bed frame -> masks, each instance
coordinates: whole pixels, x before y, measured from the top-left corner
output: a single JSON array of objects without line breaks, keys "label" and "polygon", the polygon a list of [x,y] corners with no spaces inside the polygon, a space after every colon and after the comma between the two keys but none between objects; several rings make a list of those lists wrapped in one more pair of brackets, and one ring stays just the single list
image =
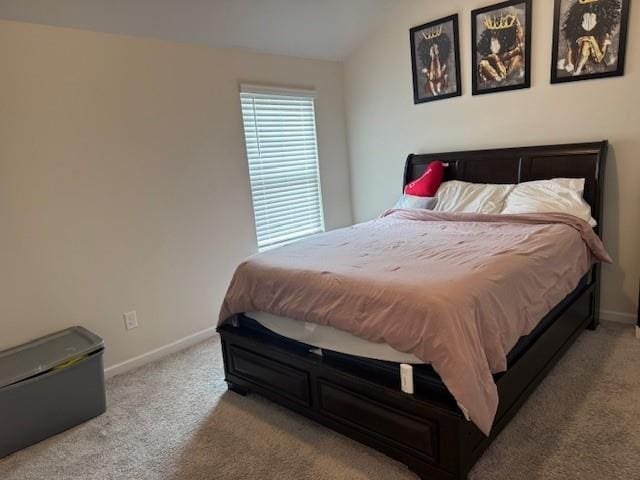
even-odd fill
[{"label": "bed frame", "polygon": [[[230,390],[243,394],[255,392],[351,438],[368,445],[404,463],[422,479],[440,480],[465,479],[474,464],[584,328],[594,329],[598,326],[600,266],[596,265],[573,292],[546,316],[536,337],[517,358],[510,360],[507,371],[495,376],[500,402],[491,436],[484,436],[474,424],[466,419],[449,394],[429,387],[428,374],[417,384],[413,396],[400,391],[399,365],[327,352],[319,357],[310,346],[253,328],[242,314],[220,327],[226,380]],[[432,160],[447,162],[446,178],[481,183],[511,183],[560,177],[586,178],[584,198],[592,206],[592,214],[601,226],[603,178],[608,142],[591,143],[417,155],[409,155],[406,161],[403,186],[421,175]]]}]

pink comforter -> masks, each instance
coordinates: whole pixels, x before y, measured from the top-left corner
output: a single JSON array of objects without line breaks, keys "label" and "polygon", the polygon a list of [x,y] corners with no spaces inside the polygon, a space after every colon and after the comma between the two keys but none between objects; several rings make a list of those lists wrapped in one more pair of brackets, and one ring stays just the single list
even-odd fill
[{"label": "pink comforter", "polygon": [[237,267],[220,312],[220,324],[239,312],[260,311],[337,328],[374,342],[384,342],[397,350],[410,353],[431,364],[455,398],[484,433],[489,434],[498,405],[497,389],[491,374],[506,370],[506,356],[521,336],[528,334],[551,309],[573,290],[595,260],[611,261],[601,242],[587,223],[575,217],[563,214],[487,215],[434,212],[423,210],[394,210],[375,220],[334,231],[251,257]]}]

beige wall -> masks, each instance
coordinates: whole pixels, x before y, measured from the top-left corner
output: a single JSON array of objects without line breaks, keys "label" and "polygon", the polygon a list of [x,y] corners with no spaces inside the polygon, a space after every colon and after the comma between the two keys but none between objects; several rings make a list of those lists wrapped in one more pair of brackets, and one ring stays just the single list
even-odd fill
[{"label": "beige wall", "polygon": [[[343,74],[341,64],[168,43],[66,29],[0,21],[0,340],[0,349],[67,326],[81,323],[104,337],[108,345],[107,364],[112,365],[215,325],[219,305],[235,265],[256,249],[238,94],[239,81],[317,88],[317,117],[324,209],[328,229],[351,224],[347,152],[342,90]],[[122,313],[136,309],[141,327],[126,333]]]},{"label": "beige wall", "polygon": [[[534,2],[532,65],[532,89],[471,97],[470,10],[491,3],[484,0],[407,0],[400,5],[345,62],[345,84],[352,179],[352,195],[355,221],[370,219],[392,205],[400,192],[403,164],[407,154],[413,153],[600,140],[606,138],[612,143],[606,171],[604,232],[606,244],[616,263],[604,267],[602,309],[624,314],[608,316],[629,320],[635,318],[640,270],[640,112],[640,51],[635,47],[639,44],[640,8],[632,8],[626,75],[621,78],[554,85],[549,82],[553,10],[552,0]],[[409,28],[456,12],[460,14],[463,97],[413,106],[409,38]]]}]

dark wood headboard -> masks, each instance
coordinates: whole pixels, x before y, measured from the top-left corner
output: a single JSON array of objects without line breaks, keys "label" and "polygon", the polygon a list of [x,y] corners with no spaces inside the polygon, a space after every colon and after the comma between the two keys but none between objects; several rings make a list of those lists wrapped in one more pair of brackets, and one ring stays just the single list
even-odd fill
[{"label": "dark wood headboard", "polygon": [[[429,162],[439,160],[448,165],[445,171],[445,180],[459,180],[477,183],[518,183],[528,181],[556,178],[585,178],[584,198],[592,207],[592,215],[600,226],[602,219],[602,205],[604,170],[608,146],[607,140],[601,142],[485,150],[409,155],[406,161],[403,186],[421,176]],[[598,226],[595,230],[600,233]]]}]

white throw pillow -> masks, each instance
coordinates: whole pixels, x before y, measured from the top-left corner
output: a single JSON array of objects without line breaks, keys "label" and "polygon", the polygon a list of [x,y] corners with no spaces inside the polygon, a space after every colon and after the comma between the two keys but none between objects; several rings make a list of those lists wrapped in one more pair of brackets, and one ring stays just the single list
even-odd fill
[{"label": "white throw pillow", "polygon": [[400,198],[396,203],[393,208],[396,209],[433,209],[436,203],[436,197],[422,197],[404,194]]},{"label": "white throw pillow", "polygon": [[499,214],[504,206],[504,202],[507,196],[515,186],[511,184],[478,184],[454,180],[445,182],[440,186],[436,196],[438,200],[434,210],[438,211],[453,212],[481,213],[486,214]]},{"label": "white throw pillow", "polygon": [[583,199],[584,179],[568,179],[559,178],[555,179],[520,183],[511,191],[506,200],[504,207],[500,213],[505,214],[532,213],[554,213],[554,212],[571,214],[588,222],[592,227],[596,225],[596,221],[592,218],[590,205]]}]

